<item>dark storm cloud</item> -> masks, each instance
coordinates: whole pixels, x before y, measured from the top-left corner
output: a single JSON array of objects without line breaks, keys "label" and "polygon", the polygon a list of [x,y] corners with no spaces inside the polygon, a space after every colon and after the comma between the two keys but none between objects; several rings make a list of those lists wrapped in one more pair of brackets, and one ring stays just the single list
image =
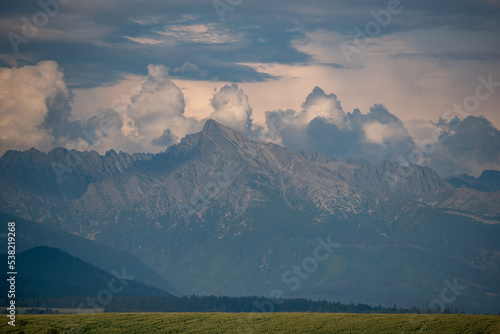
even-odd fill
[{"label": "dark storm cloud", "polygon": [[429,165],[438,172],[441,176],[451,176],[466,173],[477,176],[483,171],[487,169],[500,169],[500,131],[496,128],[484,117],[469,116],[461,121],[457,119],[450,121],[441,121],[436,125],[443,130],[443,134],[446,138],[436,149],[430,156],[430,160]]},{"label": "dark storm cloud", "polygon": [[[381,105],[374,105],[368,114],[363,114],[357,109],[351,113],[347,113],[347,117],[349,121],[350,127],[346,129],[341,129],[334,124],[330,124],[321,118],[314,119],[309,125],[307,131],[310,138],[310,144],[313,149],[318,152],[342,158],[362,158],[370,161],[374,163],[384,160],[395,161],[399,155],[409,154],[413,148],[413,141],[399,119],[390,113]],[[367,139],[367,131],[371,130],[365,126],[368,124],[382,124],[379,130],[372,130],[370,131],[380,131],[380,135],[385,136],[378,142],[373,142]],[[395,131],[399,132],[396,137],[392,137],[391,131]]]},{"label": "dark storm cloud", "polygon": [[[64,69],[70,87],[91,87],[120,80],[126,73],[141,74],[149,64],[164,64],[172,68],[178,68],[188,61],[208,71],[210,75],[202,78],[238,82],[267,80],[273,77],[237,63],[254,62],[274,62],[287,63],[302,62],[310,58],[292,47],[290,42],[298,32],[288,31],[292,26],[287,18],[275,17],[270,27],[269,20],[261,18],[263,13],[268,13],[269,7],[260,10],[259,21],[246,16],[243,7],[231,13],[224,22],[220,21],[211,1],[192,1],[188,3],[123,1],[107,3],[90,2],[86,3],[72,1],[64,6],[60,5],[57,14],[49,19],[28,42],[17,45],[19,51],[32,56],[34,64],[41,59],[56,60]],[[42,11],[37,2],[30,2],[26,5],[3,4],[3,9],[11,14],[0,23],[0,30],[5,43],[0,44],[0,54],[13,54],[13,47],[6,37],[10,31],[22,37],[23,18],[31,19],[32,15]],[[192,39],[188,36],[169,36],[164,33],[171,26],[188,27],[213,25],[212,37],[216,34],[223,37],[219,42]],[[191,79],[192,73],[184,76]]]},{"label": "dark storm cloud", "polygon": [[419,59],[426,58],[433,58],[443,60],[477,60],[481,61],[496,60],[500,59],[500,53],[490,53],[468,52],[443,52],[441,53],[398,53],[393,56],[395,58]]},{"label": "dark storm cloud", "polygon": [[55,97],[47,99],[47,107],[48,111],[45,120],[41,127],[47,128],[54,138],[56,143],[60,143],[77,139],[81,136],[82,128],[80,123],[76,121],[70,121],[69,118],[71,114],[71,97],[59,91]]},{"label": "dark storm cloud", "polygon": [[178,138],[172,134],[172,133],[170,129],[166,129],[162,135],[158,138],[157,138],[152,141],[152,145],[156,146],[165,147],[165,148],[177,143],[178,142]]},{"label": "dark storm cloud", "polygon": [[[158,1],[141,2],[133,1],[70,1],[64,5],[60,5],[57,12],[29,43],[20,45],[20,51],[31,55],[33,64],[43,59],[55,60],[64,68],[70,87],[96,86],[121,79],[125,73],[142,74],[148,64],[164,64],[172,68],[178,68],[188,61],[208,71],[209,75],[203,78],[237,82],[268,80],[272,77],[238,64],[247,62],[295,64],[311,61],[311,57],[292,48],[291,41],[305,32],[322,29],[348,35],[356,25],[362,27],[373,18],[371,11],[379,12],[387,8],[388,1],[281,1],[244,1],[223,13],[223,21],[219,16],[212,1],[188,1],[184,2]],[[402,13],[392,19],[390,25],[384,28],[381,34],[438,25],[457,27],[480,26],[479,21],[486,25],[499,19],[499,6],[493,1],[417,1],[401,0]],[[13,50],[6,36],[9,31],[21,35],[22,17],[30,19],[42,9],[37,1],[4,1],[0,6],[0,30],[3,40],[0,46],[0,54],[11,54]],[[179,38],[172,42],[165,42],[164,28],[173,25],[182,26],[214,24],[217,32],[227,34],[230,38],[225,43],[207,43]],[[138,40],[163,43],[147,44],[135,42],[127,37]],[[192,78],[188,72],[185,78]]]},{"label": "dark storm cloud", "polygon": [[267,124],[270,133],[274,131],[269,137],[280,137],[283,145],[292,149],[318,152],[340,158],[363,158],[375,163],[384,160],[395,160],[401,155],[409,155],[414,148],[414,143],[400,119],[388,111],[383,105],[377,104],[372,107],[368,113],[364,114],[357,109],[350,113],[344,113],[340,102],[334,94],[327,94],[321,89],[316,87],[303,103],[301,112],[296,113],[292,110],[268,112],[266,116]]}]

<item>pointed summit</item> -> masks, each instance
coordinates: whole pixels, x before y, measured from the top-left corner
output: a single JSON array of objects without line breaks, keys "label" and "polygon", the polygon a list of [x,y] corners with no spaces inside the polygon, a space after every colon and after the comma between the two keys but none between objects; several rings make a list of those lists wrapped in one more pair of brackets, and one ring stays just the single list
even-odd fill
[{"label": "pointed summit", "polygon": [[210,134],[216,132],[218,133],[222,132],[235,131],[223,125],[212,119],[208,119],[205,124],[203,128],[202,133],[206,134]]},{"label": "pointed summit", "polygon": [[210,138],[213,140],[217,141],[224,138],[231,141],[235,142],[246,141],[249,139],[245,134],[223,125],[212,119],[207,120],[201,133],[202,136]]},{"label": "pointed summit", "polygon": [[243,133],[221,124],[215,120],[209,119],[206,122],[202,131],[192,137],[196,141],[186,140],[185,145],[202,145],[198,146],[203,152],[213,154],[215,151],[217,155],[225,154],[223,155],[234,154],[241,155],[250,154],[247,152],[253,152],[254,155],[261,149],[257,148],[264,144],[257,140],[253,140]]}]

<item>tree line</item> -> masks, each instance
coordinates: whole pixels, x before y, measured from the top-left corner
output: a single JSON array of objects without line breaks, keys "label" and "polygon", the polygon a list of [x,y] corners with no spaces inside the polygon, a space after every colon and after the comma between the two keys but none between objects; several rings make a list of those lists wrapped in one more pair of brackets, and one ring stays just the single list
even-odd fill
[{"label": "tree line", "polygon": [[[449,308],[442,310],[438,308],[418,307],[404,308],[394,305],[393,307],[373,306],[362,304],[331,302],[324,300],[316,301],[301,298],[291,299],[268,299],[264,297],[249,296],[245,297],[213,296],[201,296],[194,295],[178,297],[172,296],[168,297],[116,296],[104,308],[104,312],[115,312],[119,313],[136,312],[228,312],[232,313],[253,312],[303,312],[326,313],[396,313],[400,314],[407,313],[419,314],[432,313],[466,313],[458,309],[453,310]],[[58,298],[48,297],[38,297],[36,298],[19,298],[17,302],[18,307],[23,307],[35,309],[68,308],[89,308],[81,305],[89,305],[89,297],[62,297]],[[6,300],[0,299],[1,305],[5,304]]]}]

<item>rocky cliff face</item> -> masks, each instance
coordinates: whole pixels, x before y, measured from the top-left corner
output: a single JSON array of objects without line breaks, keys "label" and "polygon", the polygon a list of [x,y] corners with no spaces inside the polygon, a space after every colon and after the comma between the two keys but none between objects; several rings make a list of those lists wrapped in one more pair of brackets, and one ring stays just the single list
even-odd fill
[{"label": "rocky cliff face", "polygon": [[[221,125],[214,121],[208,121],[202,132],[187,136],[181,143],[158,155],[117,153],[111,150],[101,157],[96,151],[82,152],[57,149],[45,154],[34,149],[24,152],[9,151],[0,160],[0,183],[4,189],[2,209],[33,220],[53,219],[48,208],[75,203],[84,210],[105,210],[110,207],[138,204],[151,208],[152,216],[171,215],[175,220],[175,215],[181,215],[183,208],[196,206],[194,202],[200,200],[200,196],[216,198],[243,212],[251,202],[262,200],[269,195],[281,198],[292,208],[310,206],[337,216],[366,212],[377,205],[368,200],[367,196],[377,195],[410,199],[437,191],[448,192],[451,199],[457,193],[431,169],[414,165],[405,167],[396,163],[384,162],[374,166],[363,160],[348,160],[340,161],[319,154],[294,152],[277,145],[250,140],[242,134]],[[442,204],[451,205],[449,201],[441,200]]]},{"label": "rocky cliff face", "polygon": [[2,210],[30,219],[40,220],[46,218],[52,219],[50,207],[59,206],[68,201],[76,200],[85,194],[90,184],[102,181],[122,174],[137,161],[144,161],[152,158],[152,154],[135,154],[131,155],[122,152],[118,154],[112,150],[101,156],[96,151],[84,152],[71,151],[62,148],[54,149],[46,154],[33,148],[25,152],[11,151],[6,152],[0,159],[0,198],[2,202]]}]

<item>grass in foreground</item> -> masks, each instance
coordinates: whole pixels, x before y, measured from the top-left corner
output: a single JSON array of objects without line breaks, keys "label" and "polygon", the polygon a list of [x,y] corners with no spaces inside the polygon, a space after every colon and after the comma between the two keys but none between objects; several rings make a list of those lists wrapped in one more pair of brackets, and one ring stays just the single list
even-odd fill
[{"label": "grass in foreground", "polygon": [[142,313],[114,314],[107,313],[90,315],[16,315],[16,327],[9,326],[5,318],[0,325],[0,333],[35,333],[39,334],[72,333],[232,333],[387,333],[487,333],[496,334],[500,333],[500,316],[468,315],[423,315],[401,314],[329,314],[307,313],[182,313]]}]

